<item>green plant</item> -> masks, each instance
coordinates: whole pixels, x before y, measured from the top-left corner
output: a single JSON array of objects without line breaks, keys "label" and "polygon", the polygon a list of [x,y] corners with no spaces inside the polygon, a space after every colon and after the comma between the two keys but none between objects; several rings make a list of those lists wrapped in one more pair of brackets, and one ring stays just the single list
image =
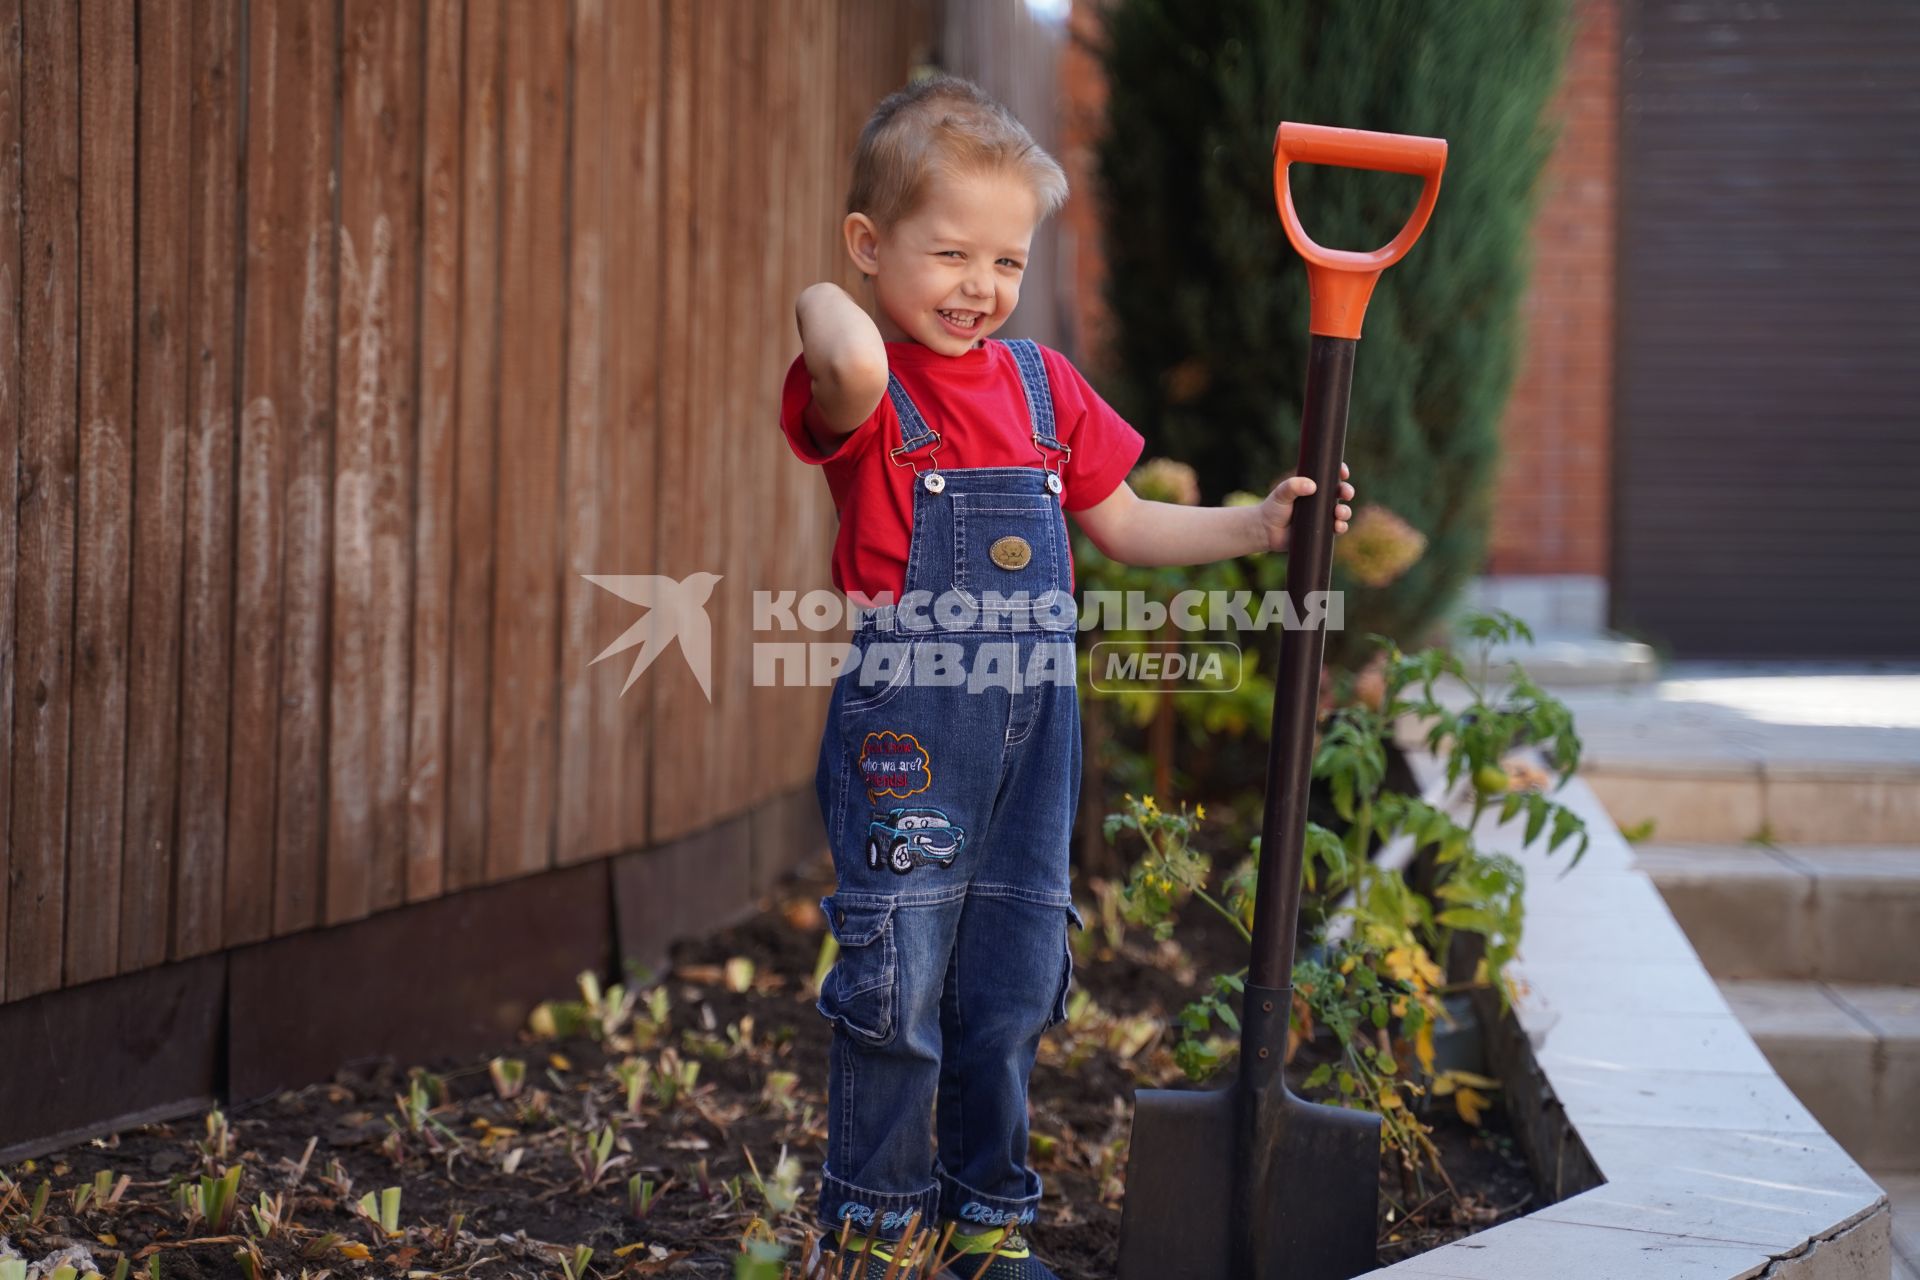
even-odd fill
[{"label": "green plant", "polygon": [[254,1241],[249,1239],[243,1242],[235,1251],[234,1257],[247,1280],[267,1280],[270,1272],[265,1260]]},{"label": "green plant", "polygon": [[626,1110],[629,1115],[638,1115],[652,1074],[652,1064],[643,1058],[629,1057],[616,1064],[611,1068],[622,1088]]},{"label": "green plant", "polygon": [[565,1280],[580,1280],[587,1275],[588,1265],[593,1255],[593,1249],[583,1245],[578,1245],[569,1253],[562,1252],[561,1261]]},{"label": "green plant", "polygon": [[218,1179],[202,1173],[196,1182],[190,1178],[184,1180],[175,1188],[175,1202],[189,1226],[204,1222],[216,1233],[225,1232],[233,1213],[239,1202],[238,1192],[243,1166],[233,1164]]},{"label": "green plant", "polygon": [[255,1228],[255,1234],[262,1239],[271,1239],[275,1233],[286,1227],[290,1221],[287,1210],[286,1198],[283,1193],[270,1198],[266,1192],[261,1191],[256,1203],[250,1210]]},{"label": "green plant", "polygon": [[791,1211],[800,1202],[802,1168],[800,1162],[789,1154],[784,1144],[770,1176],[763,1178],[749,1148],[742,1148],[750,1167],[754,1184],[769,1212],[777,1218]]},{"label": "green plant", "polygon": [[399,1221],[402,1194],[401,1187],[386,1187],[380,1193],[368,1192],[356,1203],[355,1210],[372,1232],[376,1246],[400,1234]]},{"label": "green plant", "polygon": [[489,1075],[497,1096],[503,1100],[509,1100],[518,1096],[524,1086],[527,1066],[523,1060],[496,1056],[488,1062]]},{"label": "green plant", "polygon": [[440,1077],[415,1069],[410,1075],[408,1093],[394,1096],[399,1116],[390,1113],[385,1117],[390,1131],[384,1146],[390,1156],[399,1157],[403,1150],[403,1134],[423,1139],[432,1151],[441,1151],[441,1138],[456,1149],[465,1150],[462,1139],[432,1113],[435,1106],[446,1104],[446,1085]]},{"label": "green plant", "polygon": [[637,1172],[629,1178],[627,1185],[630,1211],[635,1218],[645,1218],[650,1212],[654,1202],[675,1180],[670,1177],[665,1184],[657,1185]]},{"label": "green plant", "polygon": [[783,1115],[791,1117],[798,1104],[797,1095],[799,1080],[797,1073],[781,1070],[772,1070],[767,1073],[762,1090],[763,1099],[780,1110]]},{"label": "green plant", "polygon": [[[1335,586],[1350,588],[1348,612],[1393,635],[1424,635],[1481,565],[1487,548],[1501,419],[1518,364],[1520,313],[1541,176],[1558,128],[1546,110],[1558,83],[1570,32],[1567,0],[1480,5],[1458,0],[1384,0],[1362,5],[1325,0],[1116,0],[1104,9],[1105,128],[1097,147],[1111,340],[1094,380],[1110,403],[1146,436],[1148,451],[1192,463],[1206,497],[1270,484],[1296,465],[1308,343],[1306,269],[1278,223],[1273,176],[1275,127],[1293,121],[1447,138],[1451,148],[1437,212],[1419,243],[1371,298],[1353,384],[1347,457],[1361,499],[1385,504],[1430,541],[1427,555],[1389,588],[1336,574]],[[1321,245],[1365,252],[1387,243],[1413,209],[1419,182],[1410,176],[1296,163],[1289,184],[1304,225]],[[1327,637],[1331,665],[1358,666],[1347,646],[1359,637],[1336,632]]]},{"label": "green plant", "polygon": [[223,1166],[230,1157],[232,1141],[230,1128],[223,1112],[216,1107],[205,1116],[204,1125],[207,1137],[195,1143],[196,1148],[201,1154],[202,1165],[211,1170]]},{"label": "green plant", "polygon": [[122,1175],[116,1186],[111,1170],[97,1170],[92,1182],[76,1186],[70,1194],[75,1215],[83,1214],[91,1203],[97,1210],[119,1202],[131,1180],[129,1175]]},{"label": "green plant", "polygon": [[701,1065],[698,1059],[682,1059],[675,1049],[669,1047],[661,1050],[652,1078],[655,1095],[661,1106],[670,1109],[684,1096],[692,1092],[699,1075]]},{"label": "green plant", "polygon": [[582,1174],[581,1188],[582,1192],[592,1192],[611,1169],[628,1161],[627,1155],[613,1155],[616,1142],[616,1135],[611,1125],[604,1125],[598,1134],[575,1138],[574,1159]]},{"label": "green plant", "polygon": [[[1548,852],[1578,838],[1569,871],[1588,846],[1579,815],[1547,797],[1544,774],[1505,757],[1517,744],[1537,743],[1563,783],[1578,766],[1580,743],[1567,708],[1515,670],[1511,687],[1496,697],[1471,679],[1457,654],[1441,647],[1410,656],[1380,636],[1386,648],[1380,707],[1363,702],[1334,709],[1320,736],[1311,772],[1327,783],[1345,833],[1307,823],[1302,877],[1310,890],[1323,881],[1329,895],[1351,890],[1351,900],[1330,919],[1351,918],[1352,928],[1323,959],[1296,962],[1287,1061],[1320,1024],[1339,1041],[1339,1060],[1316,1069],[1308,1084],[1337,1086],[1334,1101],[1381,1112],[1384,1143],[1399,1151],[1407,1171],[1428,1164],[1446,1178],[1426,1130],[1407,1103],[1427,1092],[1452,1097],[1463,1118],[1474,1124],[1491,1081],[1473,1075],[1433,1072],[1432,1026],[1448,1016],[1439,998],[1450,987],[1436,957],[1448,956],[1455,933],[1472,934],[1482,949],[1467,985],[1491,985],[1506,1010],[1512,997],[1504,970],[1521,940],[1525,873],[1511,858],[1479,849],[1471,836],[1484,812],[1497,806],[1502,824],[1525,816],[1524,843],[1549,832]],[[1152,796],[1127,796],[1125,809],[1106,818],[1109,838],[1123,830],[1137,834],[1144,847],[1122,892],[1126,920],[1172,937],[1181,903],[1198,899],[1250,942],[1259,839],[1216,895],[1208,890],[1212,859],[1193,844],[1205,807],[1164,812]],[[1428,748],[1444,759],[1449,786],[1470,780],[1471,816],[1457,822],[1444,806],[1384,789],[1387,740],[1403,715],[1426,719]],[[1208,990],[1180,1013],[1174,1061],[1190,1078],[1205,1079],[1237,1044],[1213,1031],[1215,1023],[1240,1031],[1232,1002],[1243,991],[1245,968],[1211,978]],[[1412,887],[1398,870],[1378,868],[1368,857],[1374,836],[1387,840],[1403,835],[1432,860],[1431,898]],[[1497,611],[1468,617],[1464,632],[1486,645],[1532,635],[1517,618]],[[1470,701],[1457,712],[1437,699],[1434,685],[1444,677],[1462,682]],[[1422,1085],[1405,1070],[1409,1053],[1429,1080]]]}]

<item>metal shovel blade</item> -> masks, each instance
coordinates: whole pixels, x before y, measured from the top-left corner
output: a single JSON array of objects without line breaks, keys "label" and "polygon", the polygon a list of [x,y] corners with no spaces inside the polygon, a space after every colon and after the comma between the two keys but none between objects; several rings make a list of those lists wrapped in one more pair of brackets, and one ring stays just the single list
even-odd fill
[{"label": "metal shovel blade", "polygon": [[[1292,1095],[1278,1079],[1255,1095],[1242,1123],[1241,1084],[1215,1090],[1137,1090],[1120,1243],[1120,1280],[1346,1280],[1376,1268],[1380,1119],[1375,1113],[1311,1103]],[[1235,1259],[1235,1161],[1244,1159],[1249,1170],[1250,1257]]]},{"label": "metal shovel blade", "polygon": [[1230,1274],[1233,1160],[1237,1084],[1223,1089],[1191,1090],[1143,1089],[1136,1091],[1121,1228],[1119,1280],[1224,1280]]}]

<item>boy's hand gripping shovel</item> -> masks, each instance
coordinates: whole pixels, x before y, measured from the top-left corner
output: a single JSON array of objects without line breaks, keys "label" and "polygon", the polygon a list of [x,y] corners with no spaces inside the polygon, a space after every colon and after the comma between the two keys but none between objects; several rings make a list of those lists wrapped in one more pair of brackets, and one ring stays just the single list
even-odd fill
[{"label": "boy's hand gripping shovel", "polygon": [[[1374,1113],[1310,1103],[1288,1092],[1281,1067],[1286,1050],[1314,726],[1325,637],[1319,626],[1282,630],[1249,972],[1245,986],[1236,1080],[1221,1090],[1137,1090],[1120,1243],[1120,1280],[1343,1280],[1375,1268],[1381,1118]],[[1287,586],[1295,616],[1308,619],[1307,596],[1330,589],[1333,531],[1355,350],[1368,299],[1381,271],[1400,259],[1422,233],[1436,200],[1447,148],[1443,140],[1283,122],[1276,133],[1274,156],[1277,204],[1288,237],[1308,263],[1311,304],[1310,345],[1298,472],[1313,479],[1316,491],[1296,502],[1291,521]],[[1426,182],[1408,223],[1388,246],[1370,253],[1323,249],[1302,230],[1287,183],[1288,165],[1295,161],[1417,174]]]}]

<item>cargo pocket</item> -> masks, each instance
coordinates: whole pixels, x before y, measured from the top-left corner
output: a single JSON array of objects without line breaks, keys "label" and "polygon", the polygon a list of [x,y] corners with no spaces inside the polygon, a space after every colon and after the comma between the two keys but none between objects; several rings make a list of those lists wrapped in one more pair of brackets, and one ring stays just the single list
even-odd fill
[{"label": "cargo pocket", "polygon": [[[1074,968],[1070,930],[1063,929],[1063,957],[1060,980],[1051,1014],[1045,1026],[1049,1029],[1066,1021],[1068,1014],[1068,1002]],[[1084,930],[1084,923],[1076,908],[1070,905],[1065,909],[1072,926]]]},{"label": "cargo pocket", "polygon": [[891,899],[858,898],[843,894],[829,894],[819,901],[839,948],[838,957],[822,983],[816,1009],[862,1043],[881,1047],[894,1038],[898,980],[898,963],[892,921],[896,903]]}]

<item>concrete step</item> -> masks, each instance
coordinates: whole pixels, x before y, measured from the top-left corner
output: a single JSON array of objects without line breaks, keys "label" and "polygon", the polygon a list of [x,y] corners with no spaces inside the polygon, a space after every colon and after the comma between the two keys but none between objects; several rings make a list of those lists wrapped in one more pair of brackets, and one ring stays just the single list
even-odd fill
[{"label": "concrete step", "polygon": [[1622,831],[1630,832],[1651,822],[1650,838],[1668,842],[1738,843],[1757,839],[1777,844],[1882,845],[1911,841],[1920,830],[1920,765],[1781,759],[1760,760],[1691,755],[1664,743],[1635,756],[1620,753],[1584,760],[1580,771]]},{"label": "concrete step", "polygon": [[1784,665],[1673,663],[1656,685],[1635,692],[1569,691],[1564,696],[1583,740],[1582,773],[1623,832],[1651,821],[1650,839],[1666,842],[1740,843],[1753,837],[1776,845],[1903,844],[1920,837],[1920,667],[1827,668],[1819,664]]},{"label": "concrete step", "polygon": [[1920,987],[1908,986],[1728,979],[1719,981],[1721,993],[1780,1078],[1856,1161],[1868,1168],[1892,1172],[1920,1172]]},{"label": "concrete step", "polygon": [[1661,843],[1634,846],[1635,866],[1650,877],[1710,973],[1717,977],[1795,979],[1920,985],[1920,846],[1718,845]]}]

